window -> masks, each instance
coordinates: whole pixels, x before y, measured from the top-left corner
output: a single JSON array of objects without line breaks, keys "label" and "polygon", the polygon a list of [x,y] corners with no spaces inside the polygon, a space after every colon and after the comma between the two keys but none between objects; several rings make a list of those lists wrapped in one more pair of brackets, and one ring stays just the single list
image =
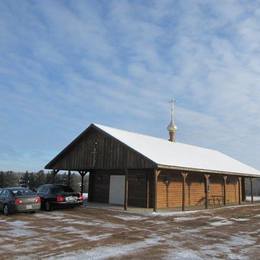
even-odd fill
[{"label": "window", "polygon": [[32,191],[28,189],[16,188],[18,189],[11,189],[10,192],[14,195],[19,196],[28,195],[32,195],[36,194]]},{"label": "window", "polygon": [[38,188],[37,192],[40,193],[47,193],[49,189],[49,187],[47,186],[42,186]]}]

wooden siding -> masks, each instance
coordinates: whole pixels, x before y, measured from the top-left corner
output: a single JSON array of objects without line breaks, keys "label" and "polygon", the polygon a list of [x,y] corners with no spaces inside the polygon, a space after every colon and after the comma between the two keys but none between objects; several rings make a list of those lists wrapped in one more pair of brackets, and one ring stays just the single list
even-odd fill
[{"label": "wooden siding", "polygon": [[[158,178],[157,191],[157,207],[160,208],[169,208],[180,207],[182,204],[182,176],[178,173],[161,172]],[[168,185],[165,183],[169,183]]]},{"label": "wooden siding", "polygon": [[[168,171],[164,170],[159,174],[157,186],[157,208],[182,208],[182,177],[181,172],[175,171]],[[154,204],[154,189],[153,170],[128,170],[128,205],[135,207],[147,207],[147,177],[149,181],[149,207],[152,208]],[[126,173],[122,170],[108,170],[106,171],[98,170],[91,173],[90,192],[90,201],[96,202],[109,203],[109,193],[110,175],[123,175]],[[186,179],[185,190],[185,207],[192,207],[205,208],[205,182],[203,174],[195,173],[189,173]],[[208,203],[209,207],[218,207],[224,205],[224,185],[223,176],[215,174],[211,174],[209,184]],[[238,176],[228,176],[226,188],[226,196],[227,204],[239,204]],[[242,186],[240,189],[242,200]]]},{"label": "wooden siding", "polygon": [[97,174],[93,174],[92,177],[92,188],[91,201],[95,202],[108,203],[109,201],[109,193],[110,177],[108,174],[104,173],[101,173]]},{"label": "wooden siding", "polygon": [[238,178],[235,176],[228,176],[227,181],[227,204],[237,204],[239,200],[239,191]]},{"label": "wooden siding", "polygon": [[99,130],[94,127],[92,127],[75,142],[71,144],[68,148],[49,163],[46,167],[50,169],[71,170],[78,170],[101,169],[122,169],[126,168],[133,169],[144,169],[156,167],[154,163],[142,155],[123,144],[114,138]]},{"label": "wooden siding", "polygon": [[146,174],[144,173],[136,173],[130,172],[128,178],[128,204],[129,206],[140,207],[146,207]]},{"label": "wooden siding", "polygon": [[[135,207],[146,207],[147,199],[146,180],[147,182],[146,176],[151,176],[151,171],[145,170],[128,170],[128,205]],[[122,170],[112,170],[104,171],[100,170],[92,173],[91,176],[91,181],[90,185],[92,185],[91,190],[91,194],[90,201],[95,202],[109,203],[109,195],[110,175],[125,175],[125,172]],[[150,208],[153,204],[153,198],[151,198],[149,204]]]},{"label": "wooden siding", "polygon": [[[158,178],[157,189],[158,192],[157,197],[157,208],[182,208],[183,192],[183,180],[181,172],[175,171],[169,171],[163,170],[160,174]],[[186,179],[185,188],[185,207],[204,207],[206,198],[205,193],[205,184],[204,175],[199,173],[189,173]],[[208,199],[208,203],[209,207],[218,207],[224,205],[224,185],[223,176],[215,174],[210,174],[209,182]],[[226,191],[227,204],[239,204],[239,192],[238,177],[234,176],[228,176]],[[242,200],[242,186],[240,189],[241,198]]]},{"label": "wooden siding", "polygon": [[186,182],[186,205],[189,206],[204,206],[205,204],[205,187],[204,178],[203,174],[193,173],[195,174],[188,174]]}]

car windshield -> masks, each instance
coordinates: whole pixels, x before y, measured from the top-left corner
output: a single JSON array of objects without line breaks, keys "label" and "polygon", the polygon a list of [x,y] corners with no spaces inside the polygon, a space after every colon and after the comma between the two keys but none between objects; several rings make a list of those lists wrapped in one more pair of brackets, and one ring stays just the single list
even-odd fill
[{"label": "car windshield", "polygon": [[52,188],[51,187],[51,192],[54,193],[58,193],[69,192],[73,192],[72,188],[71,188],[68,186],[56,186]]},{"label": "car windshield", "polygon": [[15,189],[10,189],[10,190],[13,194],[19,196],[30,195],[34,195],[36,194],[32,191],[28,189],[24,189],[18,188],[17,189],[13,188]]}]

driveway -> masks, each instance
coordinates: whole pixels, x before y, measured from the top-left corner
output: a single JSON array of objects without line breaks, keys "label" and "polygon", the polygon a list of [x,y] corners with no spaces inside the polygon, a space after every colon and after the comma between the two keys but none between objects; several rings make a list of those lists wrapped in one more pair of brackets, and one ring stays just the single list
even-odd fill
[{"label": "driveway", "polygon": [[259,259],[260,245],[260,204],[246,206],[204,211],[167,213],[153,213],[135,214],[116,210],[97,208],[81,208],[31,214],[19,214],[6,217],[0,214],[0,259],[30,258],[34,259],[45,258],[55,259],[59,258],[72,259],[134,259],[138,258],[147,259],[206,259],[210,258],[223,259]]}]

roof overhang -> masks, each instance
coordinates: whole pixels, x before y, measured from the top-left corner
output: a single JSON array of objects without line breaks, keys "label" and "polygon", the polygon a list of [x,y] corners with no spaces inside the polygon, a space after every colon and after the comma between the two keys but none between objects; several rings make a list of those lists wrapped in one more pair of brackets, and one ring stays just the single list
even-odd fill
[{"label": "roof overhang", "polygon": [[158,169],[162,169],[175,170],[191,172],[207,173],[211,173],[224,175],[241,176],[255,178],[260,178],[260,176],[256,174],[241,173],[235,172],[221,171],[205,169],[192,168],[186,167],[175,166],[163,165],[158,164]]}]

